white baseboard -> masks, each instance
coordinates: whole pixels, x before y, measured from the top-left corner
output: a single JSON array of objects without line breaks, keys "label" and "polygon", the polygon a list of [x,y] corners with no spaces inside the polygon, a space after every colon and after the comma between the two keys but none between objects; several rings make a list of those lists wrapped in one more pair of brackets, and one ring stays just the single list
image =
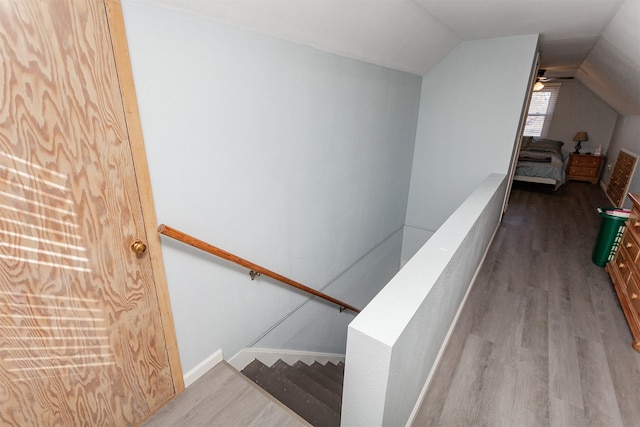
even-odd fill
[{"label": "white baseboard", "polygon": [[208,371],[223,360],[223,354],[222,349],[218,349],[218,350],[208,357],[201,362],[196,366],[190,370],[184,375],[184,379],[185,387],[189,386],[202,376]]},{"label": "white baseboard", "polygon": [[[255,359],[256,359],[269,366],[273,365],[279,358],[287,363],[292,364],[299,360],[309,364],[316,362],[323,364],[330,362],[335,363],[344,362],[345,358],[345,354],[340,354],[313,352],[299,351],[276,349],[267,349],[245,348],[228,361],[229,364],[240,371]],[[219,363],[224,360],[222,349],[219,349],[196,366],[184,374],[184,379],[185,387],[190,386],[208,371]]]},{"label": "white baseboard", "polygon": [[239,352],[227,362],[238,370],[242,370],[255,359],[256,359],[268,366],[273,365],[277,360],[281,359],[288,364],[292,364],[299,361],[309,364],[316,362],[323,364],[330,362],[335,363],[344,362],[345,358],[345,354],[339,354],[301,351],[292,350],[274,349],[245,348]]}]

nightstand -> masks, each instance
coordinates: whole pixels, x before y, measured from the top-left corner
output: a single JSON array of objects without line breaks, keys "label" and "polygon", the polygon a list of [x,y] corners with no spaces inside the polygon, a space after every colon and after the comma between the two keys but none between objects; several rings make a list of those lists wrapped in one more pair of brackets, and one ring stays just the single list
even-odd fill
[{"label": "nightstand", "polygon": [[566,172],[566,179],[571,180],[588,181],[595,185],[598,181],[601,168],[605,158],[604,156],[600,156],[583,154],[579,154],[571,153]]}]

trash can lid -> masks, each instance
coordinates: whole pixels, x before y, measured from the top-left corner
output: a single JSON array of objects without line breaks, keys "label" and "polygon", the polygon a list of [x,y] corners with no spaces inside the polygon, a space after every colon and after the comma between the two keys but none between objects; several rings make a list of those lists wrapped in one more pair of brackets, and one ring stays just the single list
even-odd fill
[{"label": "trash can lid", "polygon": [[630,216],[632,210],[613,207],[609,208],[602,208],[598,207],[597,211],[601,217],[617,220],[626,221]]}]

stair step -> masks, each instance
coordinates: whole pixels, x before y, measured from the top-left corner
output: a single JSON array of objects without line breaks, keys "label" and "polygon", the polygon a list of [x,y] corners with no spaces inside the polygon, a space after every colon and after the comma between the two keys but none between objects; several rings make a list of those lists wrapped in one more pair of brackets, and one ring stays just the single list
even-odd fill
[{"label": "stair step", "polygon": [[[293,367],[300,370],[306,375],[313,379],[320,384],[334,393],[342,396],[342,383],[326,375],[322,370],[305,364],[301,362],[296,362]],[[323,365],[317,364],[321,367]]]},{"label": "stair step", "polygon": [[319,373],[321,373],[327,377],[333,380],[340,385],[342,390],[343,379],[344,375],[337,372],[333,370],[330,366],[328,367],[317,362],[310,365],[311,369]]},{"label": "stair step", "polygon": [[344,381],[344,376],[345,364],[343,362],[339,362],[337,365],[338,372],[339,372],[343,379]]},{"label": "stair step", "polygon": [[340,422],[340,417],[339,413],[329,407],[321,401],[297,385],[292,381],[255,359],[241,371],[243,373],[262,388],[313,425],[316,426],[339,426]]},{"label": "stair step", "polygon": [[274,363],[271,367],[272,369],[281,374],[284,374],[287,370],[292,369],[292,366],[285,362],[281,359],[280,359]]},{"label": "stair step", "polygon": [[328,406],[339,414],[341,409],[341,395],[326,387],[318,382],[313,378],[305,374],[301,369],[297,369],[289,365],[282,360],[278,360],[271,368],[280,374],[284,376]]},{"label": "stair step", "polygon": [[341,364],[335,364],[331,362],[327,362],[324,366],[325,371],[327,372],[331,372],[335,377],[337,379],[341,382],[343,381],[344,375],[344,364],[340,365]]}]

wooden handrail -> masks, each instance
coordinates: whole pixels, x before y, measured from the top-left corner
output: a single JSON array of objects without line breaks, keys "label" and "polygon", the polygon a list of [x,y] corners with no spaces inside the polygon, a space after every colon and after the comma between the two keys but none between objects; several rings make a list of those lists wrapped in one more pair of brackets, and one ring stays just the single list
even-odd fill
[{"label": "wooden handrail", "polygon": [[361,310],[316,290],[272,271],[212,245],[180,231],[163,224],[156,229],[159,233],[177,240],[201,250],[242,266],[249,269],[253,272],[261,274],[272,278],[293,287],[333,303],[341,307],[341,309],[348,309],[358,314]]}]

